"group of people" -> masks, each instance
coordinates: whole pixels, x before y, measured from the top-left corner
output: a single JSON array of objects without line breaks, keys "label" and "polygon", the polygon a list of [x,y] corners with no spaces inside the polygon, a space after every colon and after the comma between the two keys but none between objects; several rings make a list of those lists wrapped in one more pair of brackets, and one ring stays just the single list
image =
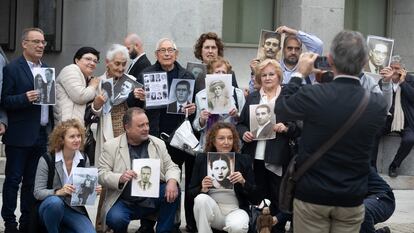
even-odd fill
[{"label": "group of people", "polygon": [[[380,71],[382,78],[379,84],[362,71],[368,60],[368,49],[362,34],[351,31],[342,31],[333,40],[328,57],[335,78],[332,82],[317,84],[313,63],[322,52],[323,41],[313,35],[281,25],[275,32],[286,34],[281,49],[279,40],[265,41],[266,47],[280,47],[264,53],[271,57],[254,58],[250,64],[252,73],[248,92],[240,89],[230,63],[223,56],[224,44],[215,32],[201,34],[194,47],[194,56],[207,66],[208,74],[227,74],[231,76],[232,88],[226,99],[231,106],[227,113],[218,114],[209,111],[213,101],[207,99],[207,92],[219,92],[223,89],[219,82],[206,88],[204,76],[195,77],[177,62],[178,49],[173,40],[164,37],[157,42],[154,53],[156,60],[152,65],[146,56],[140,36],[133,34],[127,35],[123,44],[113,44],[105,54],[105,73],[98,77],[93,76],[101,53],[92,47],[82,47],[74,54],[73,63],[63,68],[56,79],[56,105],[52,106],[31,104],[39,99],[39,92],[33,88],[33,67],[48,67],[41,60],[46,43],[43,31],[38,28],[24,29],[22,36],[23,55],[3,68],[1,106],[7,114],[9,120],[4,122],[0,111],[0,129],[6,149],[6,177],[3,189],[3,204],[1,213],[5,223],[5,232],[29,232],[33,207],[37,199],[39,221],[50,232],[104,232],[109,229],[116,233],[126,231],[131,220],[141,219],[140,233],[153,232],[156,223],[156,232],[179,232],[181,193],[184,189],[184,209],[188,232],[211,232],[215,230],[230,232],[252,232],[248,211],[250,205],[257,205],[265,199],[270,200],[269,210],[273,220],[272,232],[284,232],[288,220],[292,220],[294,232],[390,232],[387,227],[375,231],[374,225],[389,218],[395,209],[395,200],[391,189],[368,161],[376,159],[375,150],[390,108],[399,109],[390,112],[402,125],[404,152],[411,151],[413,105],[410,101],[414,88],[414,80],[396,62]],[[359,104],[366,91],[370,93],[367,107],[355,123],[298,182],[295,193],[293,215],[280,211],[278,205],[280,183],[290,160],[297,153],[297,166],[301,165],[329,138],[344,124]],[[144,85],[144,74],[166,72],[168,81],[168,91],[175,90],[176,101],[167,106],[146,109],[146,87],[132,89],[124,101],[112,102],[101,85],[110,79],[114,86],[124,75]],[[70,206],[70,197],[75,191],[72,181],[72,168],[89,166],[92,162],[98,167],[99,181],[95,191],[100,193],[96,223],[94,228],[85,208]],[[132,159],[160,159],[159,198],[136,197],[131,195],[131,181],[139,176],[132,168]],[[159,138],[162,132],[171,135],[187,115],[199,136],[201,152],[195,157],[169,145]],[[208,152],[235,153],[234,171],[224,168],[226,174],[208,176],[208,166],[217,166],[207,160]],[[96,125],[94,155],[83,153],[86,129]],[[21,216],[18,224],[14,214],[20,182],[21,186]],[[251,130],[250,105],[258,105],[254,113],[259,126],[257,130]],[[188,80],[195,80],[194,98],[189,102],[190,89]],[[185,187],[181,187],[181,167],[185,165]],[[402,161],[403,154],[392,164],[394,173]],[[217,182],[224,184],[223,177],[230,188],[216,189]],[[279,61],[272,56],[282,49],[282,57]],[[276,114],[276,122],[269,122],[271,113]],[[180,79],[174,89],[170,86],[174,79]],[[302,43],[308,51],[304,54]]]}]

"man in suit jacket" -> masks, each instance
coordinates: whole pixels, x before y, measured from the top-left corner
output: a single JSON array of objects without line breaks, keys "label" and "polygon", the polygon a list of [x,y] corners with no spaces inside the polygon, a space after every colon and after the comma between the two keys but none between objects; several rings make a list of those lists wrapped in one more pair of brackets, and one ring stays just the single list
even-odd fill
[{"label": "man in suit jacket", "polygon": [[128,49],[131,60],[131,63],[127,71],[128,74],[132,75],[136,78],[138,78],[140,73],[147,67],[151,66],[151,64],[145,53],[143,48],[143,44],[140,38],[137,34],[132,33],[127,36],[124,40],[124,44]]},{"label": "man in suit jacket", "polygon": [[41,61],[44,49],[47,43],[44,38],[44,34],[42,30],[37,28],[28,28],[23,31],[21,44],[23,48],[23,55],[6,66],[3,71],[4,72],[1,105],[7,112],[9,119],[8,128],[2,139],[5,145],[6,159],[5,180],[3,188],[3,204],[1,213],[5,223],[5,232],[17,232],[17,224],[14,212],[16,207],[17,197],[20,181],[22,181],[21,192],[21,203],[20,232],[27,232],[28,228],[30,211],[34,202],[33,191],[34,179],[38,160],[41,155],[46,152],[47,138],[46,128],[50,118],[50,114],[48,106],[33,105],[32,102],[38,99],[39,94],[34,88],[34,77],[32,72],[34,67],[46,67]]},{"label": "man in suit jacket", "polygon": [[[148,215],[159,212],[157,228],[157,232],[170,232],[174,224],[174,217],[180,203],[180,192],[178,187],[180,179],[180,170],[176,164],[171,160],[164,142],[157,138],[149,135],[149,121],[143,109],[135,107],[128,109],[123,119],[123,124],[125,128],[125,133],[105,143],[102,155],[99,159],[99,183],[103,185],[107,190],[102,219],[115,233],[122,232],[126,232],[130,220],[136,219],[140,219]],[[141,158],[159,159],[161,164],[160,171],[160,183],[159,198],[155,198],[135,197],[131,196],[131,183],[132,179],[137,177],[137,173],[131,170],[132,164],[132,159],[143,159]]]},{"label": "man in suit jacket", "polygon": [[271,117],[270,108],[267,104],[263,104],[261,105],[260,105],[255,109],[256,119],[258,123],[258,128],[252,131],[252,132],[256,139],[270,139],[275,137],[276,135],[275,131],[273,129],[273,125],[271,121]]},{"label": "man in suit jacket", "polygon": [[[387,105],[382,95],[378,93],[370,93],[369,102],[366,109],[352,127],[301,177],[296,186],[293,204],[293,220],[295,232],[342,232],[359,232],[361,224],[364,219],[364,208],[363,201],[367,193],[368,182],[370,152],[373,148],[373,139],[380,128],[385,123]],[[298,72],[292,74],[292,78],[282,91],[276,103],[275,112],[280,120],[303,120],[303,128],[299,148],[299,154],[296,161],[298,168],[317,150],[345,123],[360,103],[366,91],[361,85],[358,76],[368,59],[367,45],[361,33],[352,31],[342,31],[333,39],[328,60],[332,67],[335,77],[332,82],[319,85],[306,85],[301,88],[302,78],[307,76],[313,69],[313,65],[318,55],[313,53],[305,53],[300,57],[298,65]]]}]

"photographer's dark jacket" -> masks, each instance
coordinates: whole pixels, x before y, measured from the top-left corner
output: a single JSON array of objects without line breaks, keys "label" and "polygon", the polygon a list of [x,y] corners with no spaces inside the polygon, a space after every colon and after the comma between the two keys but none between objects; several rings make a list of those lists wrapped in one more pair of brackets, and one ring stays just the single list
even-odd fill
[{"label": "photographer's dark jacket", "polygon": [[[373,146],[373,139],[380,128],[385,122],[387,107],[382,95],[377,93],[371,93],[369,103],[365,111],[356,122],[335,145],[330,148],[303,176],[297,183],[295,198],[309,203],[335,206],[352,207],[361,205],[367,192],[370,154]],[[320,85],[310,85],[299,87],[303,80],[295,76],[283,90],[276,102],[275,111],[280,121],[303,120],[303,128],[301,138],[299,142],[299,155],[297,161],[298,167],[338,130],[351,115],[360,103],[365,91],[357,77],[349,76],[337,76],[332,82]]]},{"label": "photographer's dark jacket", "polygon": [[[248,155],[236,153],[235,158],[235,171],[239,171],[243,177],[246,181],[244,187],[239,183],[234,184],[234,190],[239,203],[239,208],[243,209],[247,211],[250,204],[257,204],[259,200],[255,196],[255,192],[256,188],[254,180],[254,176],[252,168],[252,163],[250,158]],[[190,185],[188,191],[192,199],[201,193],[201,185],[202,181],[207,174],[207,153],[202,153],[197,155],[194,166]]]}]

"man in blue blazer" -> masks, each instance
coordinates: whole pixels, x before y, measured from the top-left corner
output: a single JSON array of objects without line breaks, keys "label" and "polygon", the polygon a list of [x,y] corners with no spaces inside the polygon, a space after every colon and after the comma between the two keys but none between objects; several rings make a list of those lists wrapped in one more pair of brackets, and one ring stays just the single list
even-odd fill
[{"label": "man in blue blazer", "polygon": [[41,155],[46,152],[47,138],[46,128],[49,121],[49,111],[48,106],[33,105],[32,102],[39,98],[39,94],[34,88],[34,82],[33,69],[36,67],[46,67],[41,61],[46,43],[43,31],[38,28],[29,28],[23,30],[21,45],[23,49],[23,55],[4,67],[3,74],[3,83],[1,105],[6,111],[9,119],[7,130],[2,139],[5,146],[6,159],[5,180],[3,187],[3,204],[1,212],[5,225],[5,232],[18,232],[16,218],[14,212],[16,208],[18,191],[20,182],[22,183],[21,188],[21,216],[19,220],[20,224],[19,228],[21,232],[27,232],[30,218],[30,212],[34,201],[33,192],[34,178],[38,160]]}]

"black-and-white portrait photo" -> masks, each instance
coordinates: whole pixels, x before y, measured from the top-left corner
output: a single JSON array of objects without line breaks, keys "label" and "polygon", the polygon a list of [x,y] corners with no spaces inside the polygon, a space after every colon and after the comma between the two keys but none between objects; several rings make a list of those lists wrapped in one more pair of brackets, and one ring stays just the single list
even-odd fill
[{"label": "black-and-white portrait photo", "polygon": [[97,168],[90,168],[76,167],[73,171],[73,184],[75,187],[75,191],[72,195],[71,200],[71,206],[75,206],[94,205],[97,194],[95,190],[98,184],[98,172]]},{"label": "black-and-white portrait photo", "polygon": [[276,121],[274,111],[272,111],[273,107],[267,104],[259,104],[255,105],[249,105],[250,117],[250,130],[254,136],[256,140],[263,140],[272,139],[276,137],[276,132],[272,129]]},{"label": "black-and-white portrait photo", "polygon": [[118,105],[124,102],[127,98],[130,92],[131,92],[136,88],[141,88],[142,84],[139,83],[131,77],[130,77],[125,74],[123,74],[123,76],[115,82],[114,89],[114,100],[113,105]]},{"label": "black-and-white portrait photo", "polygon": [[377,36],[371,36],[371,35],[367,37],[368,53],[369,58],[368,62],[365,67],[365,71],[371,73],[378,74],[385,67],[389,66],[393,50],[394,41],[395,40]]},{"label": "black-and-white portrait photo", "polygon": [[33,102],[34,104],[45,105],[54,105],[56,101],[55,79],[55,69],[53,68],[35,68],[33,69],[34,77],[34,90],[38,90],[39,96],[38,100]]},{"label": "black-and-white portrait photo", "polygon": [[193,74],[193,75],[195,79],[196,80],[200,78],[200,79],[204,79],[207,73],[207,68],[205,64],[193,62],[188,62],[187,65],[187,71],[188,71]]},{"label": "black-and-white portrait photo", "polygon": [[106,79],[101,81],[101,90],[106,100],[103,106],[103,113],[106,114],[110,112],[112,107],[113,99],[113,79]]},{"label": "black-and-white portrait photo", "polygon": [[146,107],[147,109],[151,109],[165,107],[169,102],[168,91],[163,87],[168,87],[168,81],[166,72],[161,72],[159,73],[145,73],[143,74],[143,78],[145,85],[145,89],[150,91],[150,97],[146,96]]},{"label": "black-and-white portrait photo", "polygon": [[188,104],[192,103],[195,80],[185,79],[173,79],[171,86],[170,95],[169,94],[170,99],[170,103],[167,107],[167,113],[176,114],[185,114],[185,106]]},{"label": "black-and-white portrait photo", "polygon": [[234,172],[235,156],[234,152],[227,153],[209,152],[207,155],[207,162],[208,160],[207,166],[208,176],[213,177],[213,188],[220,189],[233,189],[234,185],[230,182],[229,177],[232,172]]},{"label": "black-and-white portrait photo", "polygon": [[159,197],[160,171],[160,159],[133,159],[132,169],[137,173],[137,178],[133,179],[131,184],[131,196],[150,197]]},{"label": "black-and-white portrait photo", "polygon": [[274,59],[278,60],[281,58],[282,48],[282,35],[273,31],[263,30],[262,28],[261,32],[258,49],[257,55],[257,59],[258,59],[262,61],[268,58],[270,59]]},{"label": "black-and-white portrait photo", "polygon": [[231,74],[208,74],[206,77],[207,103],[208,109],[210,113],[219,114],[228,114],[233,106],[231,101],[232,95],[232,85]]}]

